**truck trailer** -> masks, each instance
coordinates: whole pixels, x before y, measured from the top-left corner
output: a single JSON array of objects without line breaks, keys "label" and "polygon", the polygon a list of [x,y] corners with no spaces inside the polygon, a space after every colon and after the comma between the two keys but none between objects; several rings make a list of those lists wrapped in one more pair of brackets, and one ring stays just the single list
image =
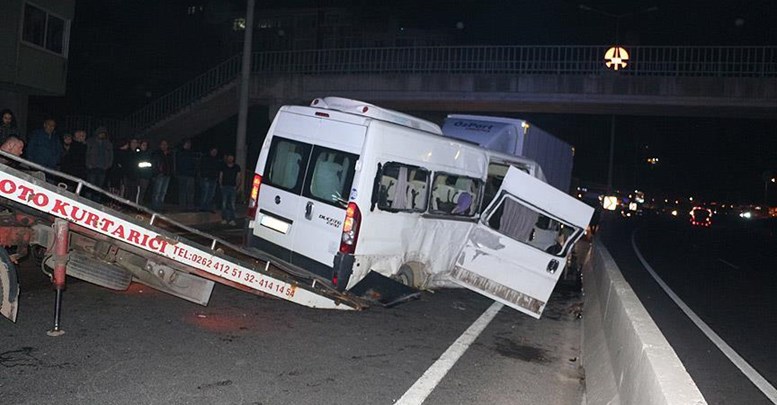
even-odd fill
[{"label": "truck trailer", "polygon": [[444,136],[474,143],[483,148],[530,159],[538,163],[542,169],[547,183],[566,193],[570,192],[571,176],[573,166],[574,148],[569,144],[523,119],[486,116],[451,114],[446,118],[442,127],[442,131]]}]

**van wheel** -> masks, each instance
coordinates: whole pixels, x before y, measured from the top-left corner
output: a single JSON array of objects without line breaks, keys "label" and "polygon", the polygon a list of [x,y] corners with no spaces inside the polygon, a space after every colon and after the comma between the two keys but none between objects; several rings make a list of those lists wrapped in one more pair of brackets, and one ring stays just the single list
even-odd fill
[{"label": "van wheel", "polygon": [[399,282],[407,286],[415,288],[415,280],[414,273],[411,267],[404,264],[399,270],[393,277],[394,280]]}]

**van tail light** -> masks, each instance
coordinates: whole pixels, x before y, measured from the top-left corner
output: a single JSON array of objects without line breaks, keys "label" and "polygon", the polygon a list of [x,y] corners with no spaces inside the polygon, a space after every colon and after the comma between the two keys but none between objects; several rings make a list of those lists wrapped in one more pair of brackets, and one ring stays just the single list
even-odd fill
[{"label": "van tail light", "polygon": [[255,219],[256,213],[258,206],[258,197],[262,179],[261,175],[255,174],[254,178],[253,178],[247,215],[249,219]]},{"label": "van tail light", "polygon": [[339,252],[346,254],[353,254],[355,250],[357,242],[361,219],[361,214],[359,208],[354,202],[350,202],[347,207],[346,212],[346,217],[344,222]]}]

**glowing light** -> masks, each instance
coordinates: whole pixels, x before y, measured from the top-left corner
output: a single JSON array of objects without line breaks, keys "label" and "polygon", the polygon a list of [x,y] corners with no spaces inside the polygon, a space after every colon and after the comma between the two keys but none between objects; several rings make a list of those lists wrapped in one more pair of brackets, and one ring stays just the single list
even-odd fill
[{"label": "glowing light", "polygon": [[606,67],[614,69],[616,71],[622,68],[627,67],[627,62],[629,59],[629,54],[624,48],[615,46],[608,49],[605,54],[605,63]]},{"label": "glowing light", "polygon": [[618,203],[618,197],[616,196],[605,196],[603,200],[603,208],[607,210],[613,211],[617,209]]},{"label": "glowing light", "polygon": [[678,215],[678,211],[676,210],[672,210],[671,213],[672,216],[676,216]]}]

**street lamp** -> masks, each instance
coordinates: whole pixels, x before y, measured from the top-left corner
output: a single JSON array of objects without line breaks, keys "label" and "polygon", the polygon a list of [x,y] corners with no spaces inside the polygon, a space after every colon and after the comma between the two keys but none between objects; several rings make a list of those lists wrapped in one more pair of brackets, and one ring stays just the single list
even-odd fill
[{"label": "street lamp", "polygon": [[768,175],[764,177],[764,206],[768,208],[768,189],[769,183],[777,183],[777,177],[769,176]]},{"label": "street lamp", "polygon": [[[583,4],[578,4],[578,9],[588,12],[592,12],[600,14],[610,18],[614,18],[616,23],[615,38],[615,43],[614,48],[618,48],[620,38],[619,35],[621,18],[651,12],[658,10],[658,6],[652,6],[632,12],[619,14],[614,14]],[[609,156],[607,188],[609,194],[612,190],[613,175],[614,165],[615,126],[615,114],[611,115],[610,130],[610,149]],[[613,59],[610,63],[617,70],[618,67],[623,67],[627,66],[619,56],[617,65]]]},{"label": "street lamp", "polygon": [[619,35],[620,25],[620,21],[622,18],[655,11],[658,10],[658,6],[652,6],[642,9],[628,13],[616,14],[605,11],[589,6],[585,4],[579,4],[578,7],[579,9],[584,11],[597,13],[615,19],[616,26],[615,37],[615,46],[619,45],[620,40]]}]

